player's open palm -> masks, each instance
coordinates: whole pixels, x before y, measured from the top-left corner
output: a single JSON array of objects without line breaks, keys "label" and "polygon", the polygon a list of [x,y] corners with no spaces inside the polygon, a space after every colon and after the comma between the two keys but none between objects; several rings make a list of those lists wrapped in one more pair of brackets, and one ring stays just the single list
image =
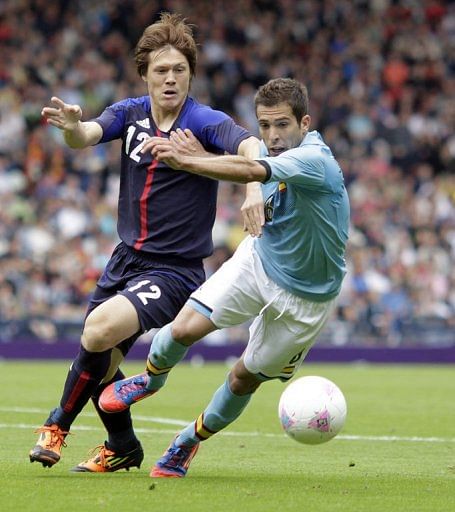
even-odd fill
[{"label": "player's open palm", "polygon": [[73,130],[81,119],[82,117],[82,111],[80,106],[78,105],[67,104],[59,98],[54,96],[51,99],[53,106],[43,108],[41,114],[46,119],[47,123],[62,130]]}]

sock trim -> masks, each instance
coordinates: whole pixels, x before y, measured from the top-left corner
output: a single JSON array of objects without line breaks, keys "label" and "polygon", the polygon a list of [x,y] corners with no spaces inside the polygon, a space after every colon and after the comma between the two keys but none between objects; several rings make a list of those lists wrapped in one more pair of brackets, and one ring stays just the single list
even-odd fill
[{"label": "sock trim", "polygon": [[217,432],[206,427],[203,422],[204,418],[204,413],[201,413],[199,417],[197,419],[195,423],[195,434],[199,439],[204,440],[208,439],[210,437]]},{"label": "sock trim", "polygon": [[147,359],[147,371],[156,376],[159,375],[166,374],[164,373],[169,373],[170,371],[173,367],[161,368],[156,367],[150,360],[151,359]]}]

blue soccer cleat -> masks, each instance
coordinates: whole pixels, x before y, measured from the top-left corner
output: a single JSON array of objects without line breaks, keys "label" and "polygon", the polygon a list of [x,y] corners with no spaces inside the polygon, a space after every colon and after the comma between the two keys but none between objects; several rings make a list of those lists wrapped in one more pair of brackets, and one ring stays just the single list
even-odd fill
[{"label": "blue soccer cleat", "polygon": [[160,459],[156,462],[155,466],[151,468],[150,476],[154,478],[180,478],[185,477],[189,466],[199,447],[199,443],[198,443],[191,447],[183,446],[176,446],[175,438],[169,447]]},{"label": "blue soccer cleat", "polygon": [[125,410],[135,403],[155,393],[156,390],[151,391],[146,388],[149,381],[149,377],[146,372],[114,382],[104,389],[99,398],[98,405],[105,413],[114,413],[121,412]]}]

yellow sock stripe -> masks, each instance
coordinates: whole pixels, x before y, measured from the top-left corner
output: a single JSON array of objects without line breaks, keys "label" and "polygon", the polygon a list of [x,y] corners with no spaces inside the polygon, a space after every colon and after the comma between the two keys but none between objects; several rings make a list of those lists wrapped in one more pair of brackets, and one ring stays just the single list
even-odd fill
[{"label": "yellow sock stripe", "polygon": [[147,359],[147,370],[154,375],[159,375],[167,373],[172,369],[172,367],[164,368],[158,368],[154,365],[153,365],[149,359]]},{"label": "yellow sock stripe", "polygon": [[212,436],[215,432],[210,430],[206,427],[204,426],[203,421],[203,412],[197,419],[195,425],[195,433],[201,440],[205,440]]}]

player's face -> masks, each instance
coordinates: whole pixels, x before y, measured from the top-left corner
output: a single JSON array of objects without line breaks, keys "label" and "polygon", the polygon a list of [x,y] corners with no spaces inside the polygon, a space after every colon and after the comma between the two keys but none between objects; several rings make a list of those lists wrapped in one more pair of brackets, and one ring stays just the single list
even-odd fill
[{"label": "player's face", "polygon": [[185,100],[189,90],[191,75],[188,61],[182,53],[173,47],[165,47],[150,53],[149,56],[149,63],[146,75],[143,77],[147,85],[149,94],[151,98],[154,111],[172,112],[180,109]]},{"label": "player's face", "polygon": [[283,102],[270,107],[258,104],[256,112],[258,120],[260,134],[269,152],[270,156],[276,156],[289,149],[299,146],[303,138],[308,131],[310,122],[310,115],[304,116],[299,124],[289,104]]}]

